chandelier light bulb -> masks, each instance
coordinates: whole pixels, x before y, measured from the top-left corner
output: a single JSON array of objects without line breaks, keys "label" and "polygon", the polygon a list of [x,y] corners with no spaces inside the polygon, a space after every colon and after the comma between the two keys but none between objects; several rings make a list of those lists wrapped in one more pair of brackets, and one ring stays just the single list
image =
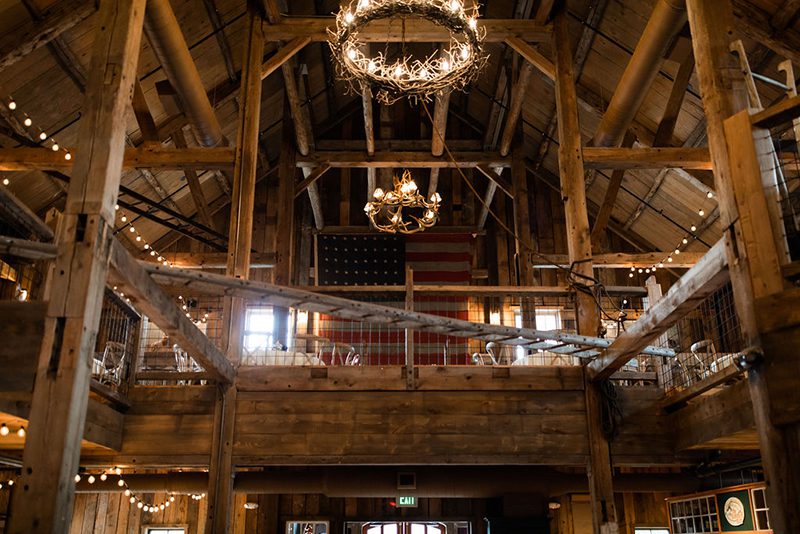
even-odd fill
[{"label": "chandelier light bulb", "polygon": [[156,254],[157,253],[153,250],[151,250],[150,254],[151,256],[155,256]]},{"label": "chandelier light bulb", "polygon": [[76,483],[80,482],[81,478],[82,477],[78,474],[76,474],[74,478],[74,482]]},{"label": "chandelier light bulb", "polygon": [[461,58],[465,60],[469,58],[470,53],[469,49],[466,45],[461,48],[460,54]]},{"label": "chandelier light bulb", "polygon": [[367,70],[371,73],[375,71],[377,66],[376,67],[376,63],[372,60],[370,60],[367,66]]},{"label": "chandelier light bulb", "polygon": [[165,502],[164,506],[168,508],[171,504],[168,500],[167,502]]},{"label": "chandelier light bulb", "polygon": [[418,188],[417,187],[416,183],[412,180],[408,185],[409,191],[414,192],[416,192]]},{"label": "chandelier light bulb", "polygon": [[435,203],[437,203],[441,202],[442,199],[440,194],[438,192],[434,192],[430,197],[430,200]]},{"label": "chandelier light bulb", "polygon": [[639,268],[638,271],[639,274],[643,273],[643,269]]},{"label": "chandelier light bulb", "polygon": [[32,124],[32,120],[28,117],[26,117],[23,122],[26,127],[30,127]]},{"label": "chandelier light bulb", "polygon": [[350,48],[347,53],[348,58],[352,60],[355,60],[357,56],[357,53],[355,49],[354,48]]},{"label": "chandelier light bulb", "polygon": [[348,24],[352,23],[354,19],[354,15],[352,13],[348,11],[345,15],[344,18],[345,22]]},{"label": "chandelier light bulb", "polygon": [[8,484],[9,487],[14,485],[14,480],[10,480],[9,479]]},{"label": "chandelier light bulb", "polygon": [[15,101],[13,100],[11,100],[8,105],[8,108],[13,111],[14,110],[17,108],[17,105]]},{"label": "chandelier light bulb", "polygon": [[393,72],[394,76],[398,78],[402,76],[404,74],[404,70],[402,66],[403,65],[397,65],[394,70]]},{"label": "chandelier light bulb", "polygon": [[473,29],[473,30],[477,28],[477,19],[474,17],[473,17],[469,19],[468,24],[471,29]]},{"label": "chandelier light bulb", "polygon": [[376,188],[373,194],[373,197],[377,199],[380,199],[384,197],[384,191],[380,188]]},{"label": "chandelier light bulb", "polygon": [[461,8],[461,4],[459,0],[451,0],[450,4],[450,8],[453,12],[457,11]]},{"label": "chandelier light bulb", "polygon": [[450,70],[450,64],[449,60],[445,59],[444,58],[441,62],[441,70],[446,72]]},{"label": "chandelier light bulb", "polygon": [[169,501],[172,502],[176,501],[175,500],[175,497],[174,496],[170,496],[170,497]]},{"label": "chandelier light bulb", "polygon": [[421,78],[426,79],[429,77],[429,73],[427,69],[426,68],[422,68],[420,72],[420,76]]},{"label": "chandelier light bulb", "polygon": [[369,7],[370,1],[371,0],[360,0],[358,4],[358,9],[365,9]]},{"label": "chandelier light bulb", "polygon": [[633,278],[634,277],[634,273],[632,272],[629,273],[629,278]]}]

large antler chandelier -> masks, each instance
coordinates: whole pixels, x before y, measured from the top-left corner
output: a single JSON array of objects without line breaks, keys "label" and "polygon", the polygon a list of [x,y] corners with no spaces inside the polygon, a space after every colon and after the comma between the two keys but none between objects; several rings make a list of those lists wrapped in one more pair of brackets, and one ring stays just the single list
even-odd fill
[{"label": "large antler chandelier", "polygon": [[[380,103],[391,104],[406,96],[414,102],[420,100],[429,101],[433,95],[448,92],[454,89],[461,90],[475,79],[487,61],[488,56],[484,54],[482,43],[486,31],[477,26],[477,6],[466,11],[461,0],[352,0],[347,7],[342,7],[336,18],[336,31],[329,30],[329,43],[336,61],[337,75],[348,84],[352,91],[361,92],[369,88]],[[403,56],[393,61],[382,52],[372,56],[363,52],[369,49],[359,39],[359,31],[373,21],[392,18],[399,16],[412,16],[427,20],[447,29],[450,34],[450,47],[419,60],[406,55],[403,45]],[[402,22],[405,32],[405,18]]]},{"label": "large antler chandelier", "polygon": [[416,184],[412,178],[410,171],[405,170],[401,178],[394,177],[394,190],[385,192],[380,188],[375,189],[373,196],[375,200],[366,204],[364,210],[374,227],[382,232],[412,234],[433,226],[438,221],[438,211],[441,198],[438,192],[434,192],[427,201],[419,192]]}]

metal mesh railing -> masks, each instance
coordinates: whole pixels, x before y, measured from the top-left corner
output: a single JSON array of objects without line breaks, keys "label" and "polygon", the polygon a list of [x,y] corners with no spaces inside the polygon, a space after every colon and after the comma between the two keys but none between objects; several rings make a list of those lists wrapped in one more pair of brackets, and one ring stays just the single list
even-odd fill
[{"label": "metal mesh railing", "polygon": [[92,366],[92,377],[103,387],[122,394],[127,393],[132,365],[138,352],[138,343],[141,318],[131,307],[111,290],[106,289],[103,299],[102,309],[96,342]]},{"label": "metal mesh railing", "polygon": [[658,339],[656,346],[669,347],[676,352],[676,357],[661,360],[654,366],[661,374],[661,380],[665,389],[669,391],[685,389],[714,375],[733,365],[735,356],[744,349],[744,340],[734,306],[732,287],[728,283],[703,301],[700,306],[680,320]]}]

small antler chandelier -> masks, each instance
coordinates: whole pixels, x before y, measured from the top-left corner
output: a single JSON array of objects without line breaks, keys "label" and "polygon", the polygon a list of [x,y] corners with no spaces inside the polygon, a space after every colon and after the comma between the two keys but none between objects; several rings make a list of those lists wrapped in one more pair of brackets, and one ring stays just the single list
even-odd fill
[{"label": "small antler chandelier", "polygon": [[373,194],[375,200],[366,204],[364,210],[374,227],[381,232],[412,234],[432,227],[438,220],[438,213],[439,205],[442,199],[438,192],[434,192],[428,201],[418,192],[418,188],[411,175],[410,171],[405,170],[401,178],[394,177],[394,190],[385,192],[380,188],[376,188]]},{"label": "small antler chandelier", "polygon": [[[429,101],[433,95],[445,93],[455,89],[461,90],[475,79],[486,63],[489,56],[484,54],[482,44],[486,31],[477,25],[477,6],[465,11],[462,0],[352,0],[346,7],[342,7],[336,18],[336,31],[329,30],[329,43],[335,59],[337,75],[348,84],[353,92],[362,92],[369,89],[380,103],[391,104],[406,96],[414,102],[420,100]],[[403,56],[393,62],[381,52],[371,58],[364,54],[365,45],[358,39],[359,31],[373,21],[406,15],[422,18],[448,30],[450,34],[450,47],[438,54],[433,54],[423,59],[415,59],[406,55],[403,46]]]}]

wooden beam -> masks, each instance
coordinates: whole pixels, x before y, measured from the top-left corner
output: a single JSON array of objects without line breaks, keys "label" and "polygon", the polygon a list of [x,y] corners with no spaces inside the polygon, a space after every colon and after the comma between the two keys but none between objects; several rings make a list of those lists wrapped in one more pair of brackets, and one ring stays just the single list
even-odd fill
[{"label": "wooden beam", "polygon": [[[610,219],[625,173],[625,169],[615,169],[612,173],[607,187],[597,216],[592,229],[590,239],[593,245],[593,249],[600,250],[607,225]],[[631,147],[636,137],[629,130],[626,134],[623,140],[622,146],[626,148]]]},{"label": "wooden beam", "polygon": [[513,185],[501,177],[502,168],[493,168],[482,164],[475,167],[485,176],[498,188],[500,188],[505,194],[511,198],[514,197]]},{"label": "wooden beam", "polygon": [[[375,143],[374,122],[373,103],[371,90],[367,87],[362,92],[362,100],[364,123],[366,150],[368,155],[373,156],[375,152]],[[368,196],[371,196],[371,191],[369,191]]]},{"label": "wooden beam", "polygon": [[261,79],[265,79],[273,72],[283,65],[302,49],[311,42],[311,38],[307,36],[301,36],[294,39],[282,47],[264,63],[261,68]]},{"label": "wooden beam", "polygon": [[[388,20],[377,20],[359,30],[359,41],[364,42],[449,42],[452,36],[447,29],[431,22],[420,19],[406,20],[403,28]],[[485,28],[486,32],[485,43],[498,43],[514,37],[530,42],[546,42],[551,32],[551,27],[532,20],[500,19],[480,18],[478,24],[480,28]],[[286,17],[266,28],[266,40],[271,41],[289,41],[301,36],[310,36],[313,42],[325,42],[329,40],[328,29],[336,27],[333,17]]]},{"label": "wooden beam", "polygon": [[[603,253],[591,255],[591,260],[594,268],[619,269],[635,267],[640,268],[650,267],[663,261],[671,254],[673,254],[673,262],[668,263],[671,268],[691,268],[707,253],[703,252],[683,252],[675,256],[673,251],[657,251],[655,252],[629,253]],[[536,267],[543,268],[570,267],[569,255],[546,254],[540,257],[539,256],[531,258],[531,264]]]},{"label": "wooden beam", "polygon": [[[581,133],[577,104],[576,83],[566,9],[562,9],[555,18],[552,48],[554,52],[556,69],[555,84],[558,136],[559,141],[558,158],[561,183],[561,192],[566,218],[568,253],[573,272],[587,280],[593,280],[592,255],[585,189],[583,156],[581,149]],[[613,475],[608,436],[603,433],[601,426],[601,394],[597,385],[589,384],[585,391],[587,436],[589,441],[588,474],[594,532],[616,532],[618,528],[613,486]],[[596,336],[600,328],[600,314],[594,295],[579,290],[576,295],[576,308],[577,330],[580,335]]]},{"label": "wooden beam", "polygon": [[588,369],[593,380],[601,380],[609,377],[639,353],[640,349],[655,339],[688,313],[697,307],[710,295],[729,281],[725,243],[721,240],[711,248],[703,257],[672,286],[665,296],[649,309],[632,325],[627,325],[626,330],[605,350],[603,355],[590,363]]},{"label": "wooden beam", "polygon": [[13,227],[16,231],[43,241],[52,241],[54,238],[54,231],[48,226],[24,203],[20,200],[6,187],[0,187],[0,217]]},{"label": "wooden beam", "polygon": [[96,12],[96,3],[90,0],[62,0],[45,12],[43,18],[37,21],[31,21],[5,34],[0,40],[0,71],[15,63],[35,50],[47,44],[59,36]]},{"label": "wooden beam", "polygon": [[[514,192],[513,203],[514,231],[516,235],[515,242],[515,254],[517,258],[517,281],[520,286],[530,286],[534,284],[533,273],[529,264],[526,260],[533,245],[533,238],[531,228],[530,203],[528,193],[528,177],[524,162],[521,146],[517,146],[514,151],[512,162],[511,174]],[[497,228],[498,233],[505,232],[501,228]]]},{"label": "wooden beam", "polygon": [[[201,185],[199,176],[195,170],[190,168],[184,168],[183,170],[197,214],[202,222],[211,229],[215,229],[215,224],[211,215],[206,197]],[[182,129],[178,129],[172,133],[172,138],[174,143],[177,148],[187,148],[188,146],[184,133]]]},{"label": "wooden beam", "polygon": [[115,240],[111,244],[111,263],[112,269],[109,280],[130,299],[135,308],[145,314],[162,330],[177,341],[178,345],[189,353],[207,372],[211,373],[222,383],[232,383],[235,373],[234,368],[220,351],[194,324],[176,304],[175,299],[166,294],[150,277],[144,267],[125,250],[121,243]]},{"label": "wooden beam", "polygon": [[238,81],[238,74],[235,67],[229,43],[225,33],[225,26],[221,18],[214,0],[203,0],[203,3],[210,23],[211,23],[219,49],[224,61],[229,80],[234,81]]},{"label": "wooden beam", "polygon": [[[326,163],[333,168],[351,167],[372,168],[432,168],[476,167],[483,165],[490,167],[510,167],[510,158],[501,156],[494,152],[451,152],[456,164],[447,156],[434,157],[428,152],[413,152],[407,151],[377,152],[372,156],[362,152],[332,151],[318,151],[306,156],[298,156],[296,163],[298,167],[318,167]],[[0,149],[0,170],[2,170],[2,154],[4,150]]]},{"label": "wooden beam", "polygon": [[306,191],[307,188],[313,184],[327,172],[331,168],[330,165],[323,165],[315,169],[308,169],[309,173],[300,183],[295,186],[294,196],[296,198]]},{"label": "wooden beam", "polygon": [[[183,149],[149,146],[124,150],[123,170],[138,168],[173,170],[188,168],[199,170],[218,169],[232,169],[234,162],[234,150],[230,148],[189,148]],[[81,155],[76,152],[71,160],[65,160],[63,153],[43,148],[14,148],[12,149],[0,149],[0,171],[48,170],[70,172]]]},{"label": "wooden beam", "polygon": [[679,40],[679,45],[681,49],[682,59],[671,88],[669,97],[654,137],[653,146],[668,146],[674,132],[675,127],[690,81],[694,68],[694,58],[693,53],[689,39],[682,37]]},{"label": "wooden beam", "polygon": [[765,109],[758,111],[751,116],[751,122],[753,126],[767,129],[776,127],[786,123],[790,122],[800,116],[800,94],[781,101]]},{"label": "wooden beam", "polygon": [[511,102],[508,111],[506,122],[499,145],[499,151],[502,156],[506,156],[510,153],[512,141],[517,130],[517,125],[521,115],[526,93],[532,77],[533,67],[527,63],[521,67],[516,83],[515,83],[512,91]]},{"label": "wooden beam", "polygon": [[583,147],[583,159],[587,168],[598,169],[644,169],[677,168],[705,170],[711,170],[712,166],[708,149],[704,147],[695,148],[691,147],[647,147],[625,148]]},{"label": "wooden beam", "polygon": [[[22,475],[11,506],[6,532],[13,534],[36,532],[51,534],[68,532],[73,511],[74,477],[78,470],[81,442],[85,426],[91,371],[88,358],[96,341],[113,233],[114,209],[120,180],[126,121],[121,120],[129,107],[139,54],[145,5],[144,0],[118,0],[102,3],[95,31],[90,74],[76,152],[85,155],[76,165],[59,231],[58,250],[47,300],[48,304],[31,405],[30,422],[25,443]],[[70,13],[60,13],[59,17],[68,18]]]},{"label": "wooden beam", "polygon": [[[228,256],[228,253],[222,252],[163,252],[160,254],[176,267],[188,269],[226,269]],[[273,252],[251,252],[250,259],[250,269],[258,269],[273,268],[275,264],[276,254]]]},{"label": "wooden beam", "polygon": [[555,67],[552,62],[545,57],[525,40],[516,36],[505,38],[505,43],[516,51],[528,62],[539,70],[544,75],[551,80],[555,80]]}]

